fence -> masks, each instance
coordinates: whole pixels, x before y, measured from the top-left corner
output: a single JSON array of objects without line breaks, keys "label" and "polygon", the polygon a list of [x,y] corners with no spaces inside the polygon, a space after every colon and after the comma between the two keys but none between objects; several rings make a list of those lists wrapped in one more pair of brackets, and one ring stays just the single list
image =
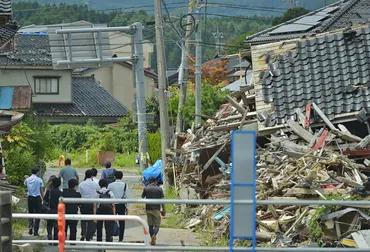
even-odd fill
[{"label": "fence", "polygon": [[[35,214],[31,215],[27,214],[13,214],[13,218],[29,218],[54,219],[58,219],[60,225],[65,220],[115,220],[119,219],[123,220],[139,222],[143,227],[144,231],[144,244],[120,243],[89,242],[65,241],[64,231],[59,237],[59,252],[64,252],[68,249],[91,250],[97,249],[114,250],[154,251],[254,251],[266,251],[271,252],[275,251],[288,252],[292,251],[307,252],[315,252],[319,251],[326,252],[368,252],[369,248],[359,248],[355,249],[345,248],[298,248],[294,247],[282,248],[272,248],[258,247],[254,248],[238,247],[211,247],[191,246],[187,247],[181,246],[150,246],[149,242],[148,227],[147,223],[137,216],[88,215],[65,215],[62,209],[65,203],[108,203],[155,204],[179,204],[202,205],[229,205],[231,200],[182,200],[160,199],[87,199],[61,198],[60,209],[59,214]],[[256,205],[313,205],[368,206],[370,203],[365,201],[307,200],[257,200]],[[254,200],[234,200],[233,204],[241,205],[250,204],[254,204]],[[50,243],[50,241],[38,241],[14,241],[15,244],[30,243]],[[52,241],[54,244],[58,241]],[[77,245],[68,245],[72,243]]]},{"label": "fence", "polygon": [[12,197],[11,192],[0,191],[0,252],[8,252],[12,250],[12,221],[11,223],[12,217]]}]

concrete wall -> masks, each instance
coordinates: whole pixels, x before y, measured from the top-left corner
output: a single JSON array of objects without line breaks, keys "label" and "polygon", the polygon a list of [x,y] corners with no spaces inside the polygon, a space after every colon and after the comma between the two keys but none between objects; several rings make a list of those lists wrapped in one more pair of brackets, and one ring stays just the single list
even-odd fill
[{"label": "concrete wall", "polygon": [[[127,67],[121,65],[117,63],[114,63],[113,67],[96,69],[87,72],[84,76],[89,76],[94,74],[97,81],[100,81],[101,85],[105,88],[112,94],[124,105],[130,110],[132,110],[132,105],[134,101],[134,94],[136,90],[133,86],[133,73],[131,69]],[[145,76],[144,80],[145,86],[145,94],[146,98],[154,96],[155,82],[152,78]]]},{"label": "concrete wall", "polygon": [[62,70],[56,71],[52,69],[44,69],[44,70],[33,68],[35,69],[10,69],[9,67],[5,69],[4,68],[0,69],[0,86],[24,86],[31,85],[33,91],[34,89],[34,76],[51,76],[59,77],[59,94],[38,94],[32,97],[32,103],[68,103],[72,102],[72,79],[71,70]]},{"label": "concrete wall", "polygon": [[[121,33],[111,32],[109,36],[110,40],[112,54],[117,54],[117,56],[122,57],[127,57],[132,55],[132,52],[131,45],[127,45],[125,44],[131,43],[131,36]],[[151,59],[151,55],[154,51],[153,46],[151,43],[144,43],[143,45],[144,57],[145,58],[144,63],[144,68],[149,68],[152,66],[150,65]]]}]

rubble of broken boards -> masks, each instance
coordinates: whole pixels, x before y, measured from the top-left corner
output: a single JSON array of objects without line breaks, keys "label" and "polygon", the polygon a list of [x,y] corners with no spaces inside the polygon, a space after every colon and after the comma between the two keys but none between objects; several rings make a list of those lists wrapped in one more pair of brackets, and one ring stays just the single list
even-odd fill
[{"label": "rubble of broken boards", "polygon": [[[362,139],[352,134],[342,126],[338,129],[325,126],[313,132],[294,121],[289,121],[284,129],[281,129],[269,137],[269,141],[257,150],[257,200],[264,200],[369,200],[370,187],[367,181],[370,171],[370,161],[361,156],[369,143],[369,137]],[[313,247],[370,248],[370,202],[369,207],[345,206],[274,206],[257,206],[257,236],[258,246],[273,247]],[[230,131],[238,129],[246,120],[244,115],[233,106],[224,105],[214,118],[209,118],[206,124],[194,132],[190,130],[185,134],[178,136],[176,155],[169,163],[166,170],[169,176],[175,179],[175,183],[180,189],[180,199],[230,199]],[[181,206],[183,212],[187,212],[188,218],[185,227],[205,231],[212,230],[213,240],[218,241],[222,237],[228,238],[230,206],[191,206],[184,211],[185,206]],[[352,160],[351,154],[357,158]]]}]

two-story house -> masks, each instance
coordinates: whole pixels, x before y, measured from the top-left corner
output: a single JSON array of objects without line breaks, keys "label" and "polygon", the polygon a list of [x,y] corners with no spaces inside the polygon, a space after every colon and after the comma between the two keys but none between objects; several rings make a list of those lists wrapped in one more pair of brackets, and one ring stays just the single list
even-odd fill
[{"label": "two-story house", "polygon": [[[78,68],[73,71],[74,76],[89,76],[94,75],[97,81],[109,92],[124,105],[131,110],[135,101],[135,93],[136,89],[134,86],[134,74],[131,62],[115,62],[111,65],[113,66],[97,68]],[[121,32],[109,32],[109,42],[112,55],[116,55],[118,57],[127,57],[132,55],[131,36]],[[145,97],[151,97],[154,95],[157,82],[157,76],[154,72],[150,70],[150,59],[153,52],[153,46],[148,40],[143,45],[145,75],[144,79],[145,89]],[[22,32],[47,32],[49,28],[65,26],[89,26],[94,27],[94,24],[82,20],[77,22],[72,23],[48,25],[32,25],[23,27],[19,30]]]},{"label": "two-story house", "polygon": [[48,34],[44,32],[38,33],[21,33],[16,34],[12,42],[14,49],[10,52],[2,52],[0,55],[0,88],[13,90],[12,100],[16,101],[20,101],[17,108],[11,107],[5,109],[11,109],[24,110],[29,109],[31,102],[36,115],[46,119],[53,123],[85,123],[88,119],[92,119],[96,122],[101,124],[116,122],[118,118],[127,115],[128,109],[123,105],[103,87],[98,82],[93,76],[75,77],[72,76],[72,70],[53,70]]}]

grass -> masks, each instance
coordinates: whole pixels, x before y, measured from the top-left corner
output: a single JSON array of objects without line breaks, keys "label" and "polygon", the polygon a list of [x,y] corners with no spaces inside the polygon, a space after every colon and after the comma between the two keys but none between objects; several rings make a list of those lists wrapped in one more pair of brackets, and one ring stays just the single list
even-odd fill
[{"label": "grass", "polygon": [[[13,239],[15,240],[20,240],[25,231],[27,231],[28,227],[28,220],[26,219],[13,219],[12,221],[12,225]],[[12,213],[25,213],[20,208],[16,206],[12,206]]]},{"label": "grass", "polygon": [[[185,227],[186,221],[185,217],[180,213],[179,214],[176,210],[176,205],[174,204],[166,204],[166,213],[167,213],[166,217],[163,221],[163,222],[162,226],[168,228],[175,228],[180,229]],[[165,191],[165,199],[177,199],[178,197],[176,190],[172,187],[168,187]]]}]

